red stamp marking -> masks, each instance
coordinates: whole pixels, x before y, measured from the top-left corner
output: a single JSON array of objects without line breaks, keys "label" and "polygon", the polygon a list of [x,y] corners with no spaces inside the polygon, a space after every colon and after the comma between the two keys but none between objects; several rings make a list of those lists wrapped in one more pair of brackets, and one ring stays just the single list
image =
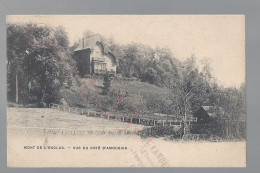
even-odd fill
[{"label": "red stamp marking", "polygon": [[144,134],[143,130],[139,130],[138,128],[134,128],[136,129],[126,138],[128,138],[134,134],[138,132],[142,132]]},{"label": "red stamp marking", "polygon": [[[92,100],[96,99],[99,93],[99,89],[94,82],[96,80],[96,76],[94,76],[94,78],[86,85],[84,87],[81,91],[83,97],[84,95],[85,99],[89,101]],[[31,41],[30,36],[32,30],[38,25],[43,25],[47,28],[48,32],[47,32],[46,36],[49,36],[50,32],[50,30],[48,26],[44,23],[38,23],[34,25],[28,30],[27,37],[28,43],[32,45],[38,45],[43,44],[43,40],[41,38],[37,37],[36,36],[36,40],[38,40],[38,43],[35,43]],[[71,61],[65,61],[61,62],[58,68],[60,70],[64,63],[71,63],[73,64],[73,68],[72,69],[66,77],[67,78],[75,71],[76,71],[80,72],[82,77],[80,81],[77,81],[77,85],[78,84],[82,82],[84,78],[84,74],[81,70],[77,69],[75,62]],[[112,94],[118,99],[114,100],[111,100],[110,103],[111,107],[112,105],[112,109],[110,112],[106,113],[101,111],[101,110],[98,104],[96,106],[97,111],[102,112],[102,114],[105,116],[107,116],[114,112],[114,103],[119,102],[123,101],[122,100],[118,95],[116,92],[115,94],[112,90]],[[131,118],[137,118],[138,116],[129,106],[128,108],[133,115],[124,117],[128,119],[126,128],[120,129],[115,126],[114,120],[112,120],[112,123],[114,127],[120,131],[123,131],[129,128],[131,124],[130,123]],[[92,86],[96,88],[95,95],[92,97],[87,97],[85,93],[85,90],[90,86]],[[141,154],[142,152],[143,154],[145,147],[149,145],[149,143],[152,143],[153,138],[150,138],[144,145],[140,150]],[[59,47],[59,46],[55,44],[49,43],[43,50],[43,52],[48,48],[51,46],[55,47],[58,51]],[[144,134],[143,130],[138,130],[140,129],[136,128],[135,129],[127,138],[138,132],[140,132]],[[56,57],[52,60],[50,61],[53,63],[59,58],[62,53],[62,51],[60,51]],[[66,46],[66,51],[68,48],[68,46]]]},{"label": "red stamp marking", "polygon": [[[112,108],[113,109],[108,112],[102,112],[100,108],[99,104],[96,105],[96,109],[100,112],[101,112],[101,113],[103,116],[107,116],[111,115],[114,111],[115,103],[121,101],[121,99],[118,95],[118,94],[112,91],[111,90],[112,95],[117,99],[115,101],[114,99],[109,101],[109,105],[110,104]],[[102,102],[102,98],[100,101]]]},{"label": "red stamp marking", "polygon": [[153,138],[150,138],[140,150],[140,151],[142,154],[144,149],[151,141],[152,143]]},{"label": "red stamp marking", "polygon": [[[92,83],[96,80],[96,77],[93,78],[95,79],[93,79],[86,85],[84,87],[81,91],[82,95],[84,96],[86,100],[91,100],[95,99],[98,95],[100,93],[96,92],[100,90],[99,89],[96,85],[97,84]],[[90,87],[91,86],[92,86],[96,88],[95,93],[96,94],[92,97],[87,97],[85,93],[85,90]]]},{"label": "red stamp marking", "polygon": [[[84,96],[86,100],[90,101],[96,99],[99,94],[99,89],[94,82],[95,81],[97,77],[95,75],[94,77],[89,83],[85,85],[83,89],[81,90],[82,96]],[[31,31],[38,25],[43,25],[47,28],[47,32],[46,36],[49,36],[50,32],[50,30],[48,26],[44,23],[38,23],[34,25],[28,30],[27,37],[28,43],[32,45],[38,45],[43,44],[43,40],[39,37],[34,38],[39,41],[36,43],[32,42],[30,38]],[[102,115],[107,116],[113,113],[114,111],[114,104],[117,102],[121,102],[122,100],[118,95],[118,94],[112,91],[111,93],[115,96],[116,100],[114,100],[114,99],[110,101],[110,105],[112,106],[112,110],[111,110],[107,113],[101,111],[100,107],[97,103],[96,107],[97,111],[101,112]],[[73,67],[72,69],[66,77],[67,78],[76,71],[81,73],[81,80],[76,82],[78,83],[77,84],[81,83],[83,80],[85,75],[84,74],[81,70],[77,69],[75,62],[71,61],[65,61],[61,62],[58,68],[60,70],[62,66],[66,63],[72,63]],[[120,131],[123,131],[129,128],[131,124],[130,122],[131,118],[137,118],[139,117],[129,106],[128,108],[133,115],[124,117],[128,119],[126,128],[121,129],[115,126],[114,119],[112,121],[113,126]],[[87,97],[85,93],[86,89],[90,87],[92,85],[95,89],[96,87],[95,94],[93,97]],[[153,143],[152,140],[154,139],[153,137],[148,139],[148,140],[140,150],[140,151],[143,155],[144,149],[150,144],[148,143]],[[51,46],[55,47],[58,51],[59,47],[59,46],[55,44],[49,43],[43,50],[43,52],[48,48]],[[135,134],[135,133],[140,132],[144,134],[143,130],[139,130],[138,128],[134,128],[136,129],[126,138],[128,138]],[[50,61],[53,63],[59,58],[62,53],[62,51],[60,51],[57,56],[53,59]],[[68,50],[68,46],[66,46],[66,50]]]},{"label": "red stamp marking", "polygon": [[72,63],[74,67],[73,69],[77,69],[75,62],[71,61],[65,61],[61,62],[58,68],[59,70],[61,66],[65,64],[63,63]]},{"label": "red stamp marking", "polygon": [[48,26],[44,23],[38,23],[34,25],[28,30],[27,35],[27,39],[29,44],[34,45],[38,45],[42,44],[42,39],[41,39],[38,37],[36,37],[36,40],[38,40],[38,43],[36,43],[32,42],[29,36],[30,36],[32,30],[38,25],[43,25],[47,28],[48,32],[47,36],[49,36],[50,32],[50,30]]}]

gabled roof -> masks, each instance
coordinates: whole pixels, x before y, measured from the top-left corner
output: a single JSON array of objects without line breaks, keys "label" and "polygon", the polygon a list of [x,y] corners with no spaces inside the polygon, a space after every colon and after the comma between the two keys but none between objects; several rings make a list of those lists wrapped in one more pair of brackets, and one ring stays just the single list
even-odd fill
[{"label": "gabled roof", "polygon": [[79,46],[74,50],[76,51],[84,49],[89,49],[87,48],[92,49],[93,49],[97,42],[100,42],[101,44],[102,41],[100,36],[98,35],[93,35],[95,36],[85,37],[81,40],[80,41]]},{"label": "gabled roof", "polygon": [[78,51],[88,49],[93,50],[95,46],[97,43],[101,44],[103,48],[103,52],[106,54],[110,54],[113,57],[115,62],[116,62],[116,58],[109,48],[102,43],[102,40],[99,34],[96,34],[98,35],[94,35],[89,37],[84,37],[80,42],[78,46],[74,51]]},{"label": "gabled roof", "polygon": [[212,117],[216,116],[216,111],[214,106],[202,106],[202,107],[209,116]]}]

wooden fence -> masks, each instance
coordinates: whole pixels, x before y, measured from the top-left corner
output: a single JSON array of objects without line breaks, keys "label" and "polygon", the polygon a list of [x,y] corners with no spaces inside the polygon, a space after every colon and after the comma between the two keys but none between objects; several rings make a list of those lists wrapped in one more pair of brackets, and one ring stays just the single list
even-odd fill
[{"label": "wooden fence", "polygon": [[21,134],[21,133],[33,135],[100,135],[109,134],[111,135],[126,134],[128,135],[132,133],[137,129],[135,128],[129,128],[124,130],[120,130],[115,128],[103,129],[85,129],[67,128],[58,128],[40,127],[9,127],[8,129],[8,133],[10,133]]},{"label": "wooden fence", "polygon": [[[151,118],[150,118],[146,115],[145,119],[142,115],[136,117],[132,116],[117,114],[110,114],[94,111],[87,109],[77,108],[69,107],[64,105],[60,105],[51,103],[49,106],[50,108],[54,109],[58,109],[58,110],[72,113],[86,116],[91,117],[97,117],[104,118],[110,120],[117,120],[123,122],[131,123],[136,124],[140,124],[146,126],[181,126],[182,124],[182,120],[178,119],[172,119],[170,120],[166,119],[165,121],[165,118],[157,116],[156,117],[151,115]],[[190,118],[185,120],[190,124],[197,122],[197,118]]]}]

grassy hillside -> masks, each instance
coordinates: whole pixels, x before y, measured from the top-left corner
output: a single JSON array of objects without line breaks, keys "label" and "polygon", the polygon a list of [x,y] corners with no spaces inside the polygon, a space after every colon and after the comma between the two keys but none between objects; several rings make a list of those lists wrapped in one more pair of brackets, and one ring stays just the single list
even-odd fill
[{"label": "grassy hillside", "polygon": [[79,85],[75,81],[70,88],[67,88],[62,91],[62,97],[64,97],[67,102],[69,106],[74,107],[87,108],[92,109],[96,109],[97,105],[101,107],[102,111],[110,111],[112,107],[110,102],[113,100],[120,100],[120,102],[115,103],[117,107],[115,110],[118,111],[128,112],[130,108],[135,112],[149,112],[153,109],[153,105],[148,108],[146,103],[156,98],[159,100],[168,95],[168,90],[165,88],[158,87],[154,85],[148,83],[137,81],[132,81],[112,80],[111,83],[110,95],[102,95],[103,85],[103,79],[79,79]]},{"label": "grassy hillside", "polygon": [[[144,96],[153,95],[156,97],[162,97],[167,95],[168,94],[168,90],[165,88],[158,87],[154,85],[145,82],[135,81],[124,81],[112,80],[111,85],[111,90],[116,90],[116,91],[120,90],[120,94],[125,95],[127,91],[130,96],[140,96],[138,95]],[[87,84],[91,82],[92,81],[94,81],[95,85],[101,88],[103,87],[103,80],[99,79],[94,80],[90,79],[84,79],[84,81],[82,81],[82,83]]]},{"label": "grassy hillside", "polygon": [[116,89],[117,91],[119,88],[121,92],[122,90],[122,94],[125,94],[126,90],[130,95],[139,95],[140,92],[140,95],[150,95],[159,96],[163,96],[167,95],[168,91],[167,89],[158,87],[154,85],[148,84],[150,83],[135,81],[113,81],[112,84],[112,89]]}]

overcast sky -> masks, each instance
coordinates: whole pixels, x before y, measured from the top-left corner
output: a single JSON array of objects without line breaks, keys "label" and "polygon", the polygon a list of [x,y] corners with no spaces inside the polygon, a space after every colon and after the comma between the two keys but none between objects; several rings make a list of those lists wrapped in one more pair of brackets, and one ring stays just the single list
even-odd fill
[{"label": "overcast sky", "polygon": [[83,33],[86,29],[99,33],[107,37],[112,37],[120,44],[125,44],[137,42],[155,47],[169,47],[176,58],[182,61],[193,54],[198,60],[210,58],[213,69],[213,75],[217,78],[219,82],[225,86],[234,86],[239,87],[242,82],[245,82],[245,23],[244,16],[240,15],[157,15],[159,16],[151,15],[105,15],[91,15],[81,16],[75,15],[65,16],[21,16],[7,16],[7,22],[13,23],[17,22],[26,23],[44,23],[50,26],[56,26],[60,25],[64,27],[68,33],[69,39],[71,44],[78,39],[82,37]]}]

